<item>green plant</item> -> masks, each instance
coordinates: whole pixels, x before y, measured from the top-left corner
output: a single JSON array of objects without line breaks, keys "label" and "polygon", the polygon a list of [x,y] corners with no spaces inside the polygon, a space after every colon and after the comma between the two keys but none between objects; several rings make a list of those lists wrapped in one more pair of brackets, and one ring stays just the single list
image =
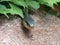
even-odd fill
[{"label": "green plant", "polygon": [[[60,0],[1,0],[0,3],[0,13],[5,15],[5,16],[9,18],[10,17],[6,14],[9,13],[13,15],[17,14],[18,15],[22,17],[23,19],[24,17],[22,9],[18,6],[23,6],[21,7],[28,9],[31,7],[37,10],[39,7],[40,9],[40,4],[46,5],[52,8],[53,8],[53,5],[56,4],[57,6],[57,2],[60,2]],[[10,7],[11,8],[8,8],[5,6],[6,4],[3,5],[2,2],[6,2],[4,3],[8,2],[8,3]]]},{"label": "green plant", "polygon": [[[22,17],[22,18],[24,18],[23,12],[22,9],[20,9],[18,6],[22,6],[23,8],[27,8],[28,10],[29,6],[33,7],[34,9],[38,9],[39,8],[39,3],[35,1],[32,0],[2,0],[0,2],[5,2],[5,3],[8,2],[9,3],[9,5],[11,8],[6,8],[6,6],[5,6],[6,4],[5,5],[0,4],[0,13],[4,14],[6,16],[9,18],[8,16],[7,13],[9,13],[13,15],[16,14]],[[19,5],[17,6],[17,5]]]},{"label": "green plant", "polygon": [[58,5],[57,4],[57,2],[60,2],[60,0],[37,0],[41,3],[39,4],[44,4],[53,8],[54,4]]},{"label": "green plant", "polygon": [[44,5],[45,6],[44,9],[47,13],[57,16],[59,15],[57,14],[58,12],[54,10],[55,6],[56,6],[60,7],[60,0],[38,0],[39,3]]}]

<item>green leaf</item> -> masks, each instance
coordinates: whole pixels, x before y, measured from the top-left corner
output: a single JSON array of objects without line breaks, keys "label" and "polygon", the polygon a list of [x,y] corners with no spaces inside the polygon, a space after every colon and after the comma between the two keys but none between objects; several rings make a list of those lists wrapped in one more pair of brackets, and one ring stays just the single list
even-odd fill
[{"label": "green leaf", "polygon": [[0,2],[7,1],[7,2],[12,0],[0,0]]},{"label": "green leaf", "polygon": [[26,7],[28,7],[25,1],[23,0],[1,0],[0,2],[7,1],[8,1],[12,2],[17,5],[22,6],[25,8]]},{"label": "green leaf", "polygon": [[35,1],[28,1],[28,3],[27,4],[32,7],[32,8],[37,9],[40,7],[39,3]]},{"label": "green leaf", "polygon": [[5,16],[9,18],[7,14],[7,13],[11,13],[12,15],[16,14],[20,16],[22,17],[20,18],[24,18],[24,16],[22,10],[15,5],[11,4],[10,3],[11,8],[9,9],[8,9],[3,5],[0,4],[0,13],[5,15]]},{"label": "green leaf", "polygon": [[3,5],[0,4],[0,13],[3,14],[8,18],[9,18],[7,14],[8,13],[9,13],[8,9]]},{"label": "green leaf", "polygon": [[21,0],[12,0],[10,1],[20,6],[23,6],[24,8],[28,6],[27,5],[25,1]]},{"label": "green leaf", "polygon": [[56,4],[58,3],[56,2],[60,2],[60,0],[39,0],[40,4],[44,4],[53,8],[53,5]]},{"label": "green leaf", "polygon": [[10,3],[9,6],[10,4],[11,9],[9,9],[9,10],[12,15],[16,14],[22,17],[23,19],[24,17],[22,10],[18,7],[17,6]]}]

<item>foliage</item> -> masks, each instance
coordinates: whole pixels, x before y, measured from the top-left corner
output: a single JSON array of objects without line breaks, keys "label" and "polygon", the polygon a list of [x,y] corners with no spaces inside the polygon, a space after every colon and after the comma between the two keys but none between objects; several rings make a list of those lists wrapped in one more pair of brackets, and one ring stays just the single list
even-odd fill
[{"label": "foliage", "polygon": [[60,0],[39,0],[40,4],[44,4],[48,6],[53,7],[54,4],[58,5],[57,4],[57,2],[60,2]]},{"label": "foliage", "polygon": [[[24,18],[23,11],[19,6],[22,6],[23,8],[27,8],[27,9],[31,7],[37,10],[39,7],[40,9],[40,4],[43,4],[51,7],[52,9],[53,7],[53,5],[56,4],[57,6],[57,2],[60,2],[60,0],[0,0],[0,13],[3,14],[9,18],[7,14],[8,13],[12,14],[13,15],[17,14],[18,15],[22,17],[23,18]],[[8,3],[10,7],[11,8],[7,8],[5,3],[3,6],[2,2],[6,2],[4,3],[8,2]]]}]

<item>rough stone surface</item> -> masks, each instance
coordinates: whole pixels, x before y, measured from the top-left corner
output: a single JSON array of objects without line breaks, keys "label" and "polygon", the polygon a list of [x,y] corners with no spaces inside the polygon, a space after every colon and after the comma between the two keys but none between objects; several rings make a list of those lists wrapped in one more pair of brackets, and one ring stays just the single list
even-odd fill
[{"label": "rough stone surface", "polygon": [[33,36],[29,38],[26,36],[21,27],[21,19],[17,17],[12,17],[9,19],[4,18],[6,17],[0,16],[0,45],[60,45],[60,19],[54,16],[46,14],[44,17],[43,15],[41,19],[39,15],[34,15],[32,16],[35,21],[35,26],[31,31],[31,32]]}]

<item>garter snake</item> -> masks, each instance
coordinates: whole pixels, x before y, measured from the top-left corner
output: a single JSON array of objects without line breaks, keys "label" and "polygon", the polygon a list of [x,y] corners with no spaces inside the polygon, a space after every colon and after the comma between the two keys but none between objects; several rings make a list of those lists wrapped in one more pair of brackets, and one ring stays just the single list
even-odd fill
[{"label": "garter snake", "polygon": [[23,10],[24,14],[24,17],[22,21],[23,26],[29,30],[30,29],[34,27],[35,23],[31,16],[29,15],[27,10],[25,9]]}]

